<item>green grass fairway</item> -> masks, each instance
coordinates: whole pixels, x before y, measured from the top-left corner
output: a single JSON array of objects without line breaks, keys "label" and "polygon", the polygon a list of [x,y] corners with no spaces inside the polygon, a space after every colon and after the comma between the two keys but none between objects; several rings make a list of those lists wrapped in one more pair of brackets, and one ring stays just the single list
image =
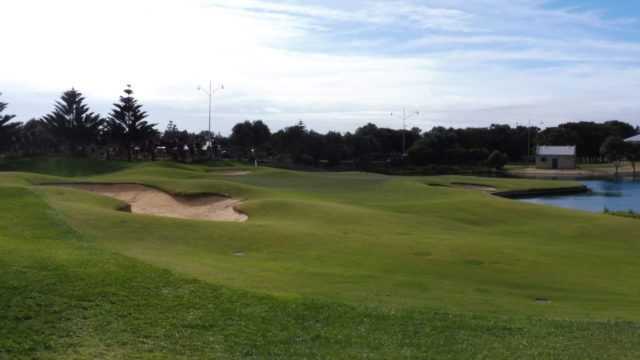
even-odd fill
[{"label": "green grass fairway", "polygon": [[[457,184],[472,184],[504,190],[572,185],[545,181],[451,176],[425,177],[394,177],[363,173],[306,173],[264,168],[246,168],[251,174],[238,176],[209,173],[216,167],[169,163],[126,163],[54,158],[0,163],[0,187],[0,358],[344,358],[378,358],[510,359],[515,358],[636,359],[640,352],[640,222],[632,219],[540,206],[497,197]],[[243,224],[167,218],[114,211],[123,203],[107,197],[73,189],[38,184],[63,182],[140,183],[180,194],[215,193],[246,199],[241,208],[251,219]]]}]

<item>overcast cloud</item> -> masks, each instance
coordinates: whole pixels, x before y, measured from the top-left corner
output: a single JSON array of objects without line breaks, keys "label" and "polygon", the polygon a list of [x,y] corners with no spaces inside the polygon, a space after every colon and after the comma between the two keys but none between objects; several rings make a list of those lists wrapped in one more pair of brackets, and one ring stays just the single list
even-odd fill
[{"label": "overcast cloud", "polygon": [[399,129],[402,123],[388,114],[406,109],[422,113],[407,124],[427,130],[434,126],[487,126],[493,123],[542,123],[552,125],[567,121],[619,119],[640,126],[640,54],[638,6],[631,2],[515,0],[351,1],[331,1],[203,0],[117,0],[103,1],[71,0],[8,0],[0,4],[0,31],[3,35],[0,80],[1,101],[10,103],[7,109],[20,122],[49,113],[60,94],[73,86],[84,94],[92,110],[106,116],[126,85],[132,84],[135,95],[162,130],[171,119],[182,129],[197,131],[207,128],[208,97],[195,89],[199,85],[224,83],[225,89],[214,94],[213,130],[226,135],[237,121],[263,119],[274,131],[302,119],[311,129],[349,131],[368,122]]}]

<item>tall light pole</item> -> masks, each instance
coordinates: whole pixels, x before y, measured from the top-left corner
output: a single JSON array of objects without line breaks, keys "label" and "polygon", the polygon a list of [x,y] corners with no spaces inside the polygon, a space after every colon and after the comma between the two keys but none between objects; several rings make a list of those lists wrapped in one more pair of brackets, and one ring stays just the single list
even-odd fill
[{"label": "tall light pole", "polygon": [[208,95],[209,99],[209,103],[208,124],[208,138],[210,158],[214,157],[213,156],[213,137],[211,131],[211,121],[212,99],[212,95],[216,92],[224,89],[224,85],[220,84],[219,86],[212,90],[212,81],[210,80],[209,88],[208,91],[204,88],[198,85],[197,90],[201,90]]},{"label": "tall light pole", "polygon": [[[528,119],[527,136],[527,151],[528,149],[527,158],[527,164],[530,164],[531,162],[530,149],[531,151],[530,142],[530,135],[531,125],[531,121],[532,120]],[[537,124],[543,125],[545,123],[543,122],[542,121]]]},{"label": "tall light pole", "polygon": [[[525,163],[527,164],[527,165],[531,163],[531,154],[530,156],[531,150],[531,141],[530,137],[531,127],[531,121],[529,118],[527,121],[527,155]],[[538,125],[542,125],[545,123],[541,121],[539,122],[535,122],[534,124]],[[516,123],[516,127],[522,126],[521,125],[520,123]]]},{"label": "tall light pole", "polygon": [[[418,115],[419,115],[419,111],[412,112],[408,117],[406,113],[406,108],[403,108],[403,113],[401,119],[402,117],[403,122],[402,143],[402,158],[404,159],[405,155],[406,157],[405,150],[405,135],[406,129],[405,131],[406,125],[406,120]],[[395,113],[390,113],[390,116],[395,116],[399,118],[399,116],[395,115],[393,114]]]},{"label": "tall light pole", "polygon": [[530,133],[531,123],[530,119],[528,119],[527,134],[527,166],[529,165],[531,161],[530,152],[531,149],[530,144]]}]

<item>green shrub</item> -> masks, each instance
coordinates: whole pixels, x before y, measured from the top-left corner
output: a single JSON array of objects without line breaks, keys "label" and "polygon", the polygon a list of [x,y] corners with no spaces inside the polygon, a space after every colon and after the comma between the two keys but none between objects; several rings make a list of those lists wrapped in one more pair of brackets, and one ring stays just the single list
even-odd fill
[{"label": "green shrub", "polygon": [[497,150],[494,150],[488,157],[486,161],[486,163],[488,167],[498,169],[502,169],[506,164],[508,160],[508,156],[504,153]]}]

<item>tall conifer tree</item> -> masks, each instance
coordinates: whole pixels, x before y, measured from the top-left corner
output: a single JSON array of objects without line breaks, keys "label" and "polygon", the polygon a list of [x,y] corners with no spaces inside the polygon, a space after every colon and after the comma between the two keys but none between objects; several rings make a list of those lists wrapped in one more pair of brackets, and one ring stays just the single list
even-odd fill
[{"label": "tall conifer tree", "polygon": [[132,96],[133,92],[128,84],[124,91],[126,95],[119,98],[119,103],[113,104],[115,108],[112,111],[106,125],[107,134],[110,139],[118,143],[122,151],[126,153],[127,160],[131,161],[133,151],[136,145],[142,146],[148,140],[154,137],[158,132],[153,128],[158,124],[151,124],[144,120],[148,116],[146,112],[141,110],[142,105]]},{"label": "tall conifer tree", "polygon": [[85,154],[88,146],[97,142],[99,135],[100,129],[104,122],[99,115],[89,111],[88,106],[84,104],[84,98],[80,92],[73,89],[65,91],[61,97],[60,101],[56,101],[54,111],[41,119],[44,129],[57,141],[66,145],[71,153],[75,155],[80,155]]},{"label": "tall conifer tree", "polygon": [[11,140],[11,136],[14,130],[21,124],[17,122],[11,123],[8,122],[16,116],[14,115],[7,115],[9,114],[2,115],[2,113],[6,108],[8,104],[0,101],[0,152],[9,147]]}]

